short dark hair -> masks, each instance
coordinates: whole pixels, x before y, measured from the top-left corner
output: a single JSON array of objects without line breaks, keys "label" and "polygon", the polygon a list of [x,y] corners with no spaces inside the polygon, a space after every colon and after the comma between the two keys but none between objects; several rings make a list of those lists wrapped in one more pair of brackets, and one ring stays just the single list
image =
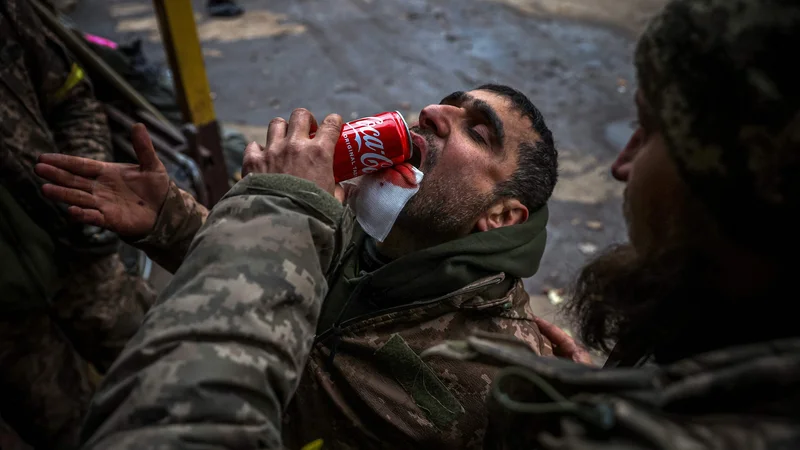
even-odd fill
[{"label": "short dark hair", "polygon": [[520,144],[519,149],[518,167],[510,179],[497,185],[494,193],[496,198],[516,198],[532,212],[540,209],[546,204],[553,192],[558,176],[557,150],[555,148],[552,134],[546,124],[542,114],[524,93],[508,86],[496,84],[485,84],[475,89],[487,91],[498,94],[509,99],[522,116],[530,120],[533,129],[539,136],[539,140],[531,142],[524,142]]}]

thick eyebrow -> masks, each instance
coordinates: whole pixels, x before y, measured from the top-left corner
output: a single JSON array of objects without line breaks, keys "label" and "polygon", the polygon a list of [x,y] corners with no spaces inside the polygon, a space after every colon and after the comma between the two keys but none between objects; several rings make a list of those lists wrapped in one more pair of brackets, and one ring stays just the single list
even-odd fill
[{"label": "thick eyebrow", "polygon": [[504,148],[504,128],[503,123],[496,111],[485,101],[477,99],[463,91],[457,91],[445,97],[439,104],[461,107],[463,107],[472,113],[480,115],[482,119],[486,122],[493,140],[500,149]]}]

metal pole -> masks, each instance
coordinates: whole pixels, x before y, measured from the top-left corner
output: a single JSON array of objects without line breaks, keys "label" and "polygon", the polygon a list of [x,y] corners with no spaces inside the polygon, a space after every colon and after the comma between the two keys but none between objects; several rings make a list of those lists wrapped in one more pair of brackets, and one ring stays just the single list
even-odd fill
[{"label": "metal pole", "polygon": [[[164,45],[173,75],[178,103],[181,108],[185,122],[192,125],[186,129],[195,130],[187,138],[190,143],[195,143],[192,156],[198,163],[203,172],[208,192],[209,206],[213,206],[229,189],[229,184],[224,155],[222,150],[220,129],[215,114],[194,17],[191,0],[153,0]],[[203,147],[209,151],[205,156],[199,147]]]}]

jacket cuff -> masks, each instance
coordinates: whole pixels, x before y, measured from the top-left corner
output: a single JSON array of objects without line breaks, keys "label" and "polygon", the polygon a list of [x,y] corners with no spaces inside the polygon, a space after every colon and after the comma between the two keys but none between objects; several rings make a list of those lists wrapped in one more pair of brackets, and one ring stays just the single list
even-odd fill
[{"label": "jacket cuff", "polygon": [[338,222],[343,212],[343,206],[334,196],[320,188],[313,182],[289,175],[283,174],[249,174],[239,182],[219,201],[230,197],[242,195],[261,195],[266,194],[283,196],[321,213],[332,222]]},{"label": "jacket cuff", "polygon": [[[171,179],[167,195],[158,213],[157,218],[152,230],[145,236],[124,239],[126,243],[138,248],[144,247],[162,249],[169,248],[172,244],[176,233],[176,229],[181,228],[187,217],[191,215],[188,210],[191,209],[184,198],[184,194]],[[199,204],[191,205],[197,207]],[[187,192],[186,196],[191,196]]]}]

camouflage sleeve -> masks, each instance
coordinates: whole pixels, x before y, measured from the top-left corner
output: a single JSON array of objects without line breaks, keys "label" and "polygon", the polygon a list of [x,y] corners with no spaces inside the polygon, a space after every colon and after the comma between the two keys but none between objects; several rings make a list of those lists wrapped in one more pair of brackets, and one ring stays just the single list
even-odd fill
[{"label": "camouflage sleeve", "polygon": [[59,153],[105,161],[110,160],[110,134],[102,104],[95,98],[91,84],[82,68],[53,33],[41,22],[33,9],[22,2],[14,2],[18,7],[18,18],[17,25],[20,35],[28,40],[28,48],[32,64],[28,68],[34,72],[31,76],[39,90],[38,94],[41,108],[51,132]]},{"label": "camouflage sleeve", "polygon": [[94,398],[82,432],[82,448],[144,449],[148,448],[281,448],[281,415],[295,391],[311,345],[321,303],[328,288],[323,275],[333,259],[334,229],[342,208],[334,198],[307,181],[283,175],[251,175],[242,180],[216,205],[191,245],[185,261],[148,314],[141,327],[109,371]]},{"label": "camouflage sleeve", "polygon": [[147,256],[169,272],[174,273],[183,261],[194,237],[205,222],[209,211],[190,194],[178,188],[174,182],[170,182],[170,187],[164,203],[161,208],[155,225],[150,234],[143,238],[135,241],[128,241],[129,244],[145,252]]},{"label": "camouflage sleeve", "polygon": [[82,70],[52,32],[45,27],[29,1],[17,0],[3,0],[0,4],[0,52],[3,63],[2,78],[9,88],[1,97],[0,119],[3,137],[0,154],[0,177],[6,187],[14,193],[18,201],[33,219],[41,226],[65,249],[72,252],[100,255],[116,252],[119,242],[115,234],[70,221],[66,212],[66,205],[46,199],[41,192],[42,179],[35,175],[33,168],[41,153],[58,152],[101,160],[109,160],[109,136],[101,106],[94,98],[88,81],[84,78]]},{"label": "camouflage sleeve", "polygon": [[797,413],[797,349],[800,345],[789,340],[769,342],[714,351],[665,366],[602,369],[558,358],[541,357],[524,344],[500,334],[478,333],[459,341],[449,341],[425,350],[421,356],[426,359],[437,356],[449,359],[478,361],[503,367],[494,377],[487,396],[488,427],[484,436],[483,450],[520,449],[631,450],[727,449],[731,450],[800,448],[800,419]]}]

